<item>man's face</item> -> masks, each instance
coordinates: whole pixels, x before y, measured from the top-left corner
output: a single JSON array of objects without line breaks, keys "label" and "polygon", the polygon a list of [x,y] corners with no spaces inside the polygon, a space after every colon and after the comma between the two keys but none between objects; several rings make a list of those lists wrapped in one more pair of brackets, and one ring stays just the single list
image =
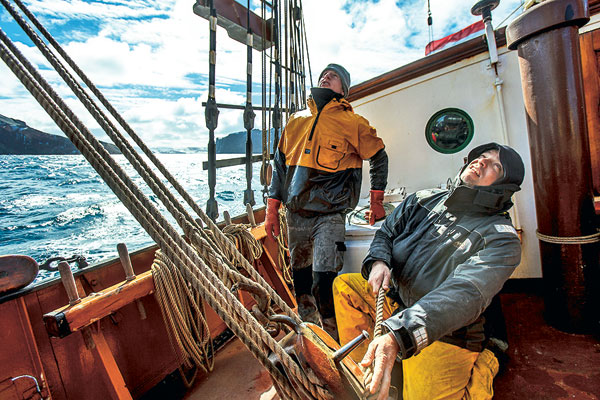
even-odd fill
[{"label": "man's face", "polygon": [[498,150],[487,150],[469,164],[461,174],[460,179],[468,186],[490,186],[505,174],[499,158],[499,154]]},{"label": "man's face", "polygon": [[328,88],[335,92],[343,95],[343,89],[342,82],[340,78],[337,73],[332,70],[326,70],[323,74],[319,81],[319,87]]}]

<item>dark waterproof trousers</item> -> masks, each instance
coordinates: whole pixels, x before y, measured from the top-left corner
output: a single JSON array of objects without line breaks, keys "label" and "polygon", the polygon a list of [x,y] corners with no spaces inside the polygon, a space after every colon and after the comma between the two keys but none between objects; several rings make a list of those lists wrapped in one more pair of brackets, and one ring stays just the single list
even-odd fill
[{"label": "dark waterproof trousers", "polygon": [[[288,233],[288,239],[296,293],[296,297],[300,302],[301,296],[304,300],[309,296],[313,296],[322,319],[335,317],[332,288],[333,281],[343,266],[343,257],[345,234],[345,219],[344,214],[339,213],[320,215],[313,217],[304,217],[288,211],[287,215]],[[312,310],[303,310],[311,306],[306,304],[299,304],[301,317]]]}]

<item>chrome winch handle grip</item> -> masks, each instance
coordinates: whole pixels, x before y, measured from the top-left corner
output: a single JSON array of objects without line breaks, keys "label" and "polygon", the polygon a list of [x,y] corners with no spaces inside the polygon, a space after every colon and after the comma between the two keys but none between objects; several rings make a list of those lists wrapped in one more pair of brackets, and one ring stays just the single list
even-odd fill
[{"label": "chrome winch handle grip", "polygon": [[334,362],[338,363],[346,357],[352,351],[366,340],[370,339],[369,333],[363,330],[361,334],[336,351],[333,353],[332,358]]}]

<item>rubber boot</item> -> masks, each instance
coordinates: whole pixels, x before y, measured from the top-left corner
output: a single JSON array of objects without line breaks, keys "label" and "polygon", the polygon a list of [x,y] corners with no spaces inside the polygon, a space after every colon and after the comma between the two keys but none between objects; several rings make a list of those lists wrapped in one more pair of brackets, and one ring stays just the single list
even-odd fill
[{"label": "rubber boot", "polygon": [[339,337],[338,337],[333,300],[333,282],[337,275],[337,272],[313,272],[313,280],[312,293],[315,299],[318,310],[320,314],[323,329],[333,338],[338,341]]},{"label": "rubber boot", "polygon": [[336,319],[335,317],[332,317],[328,318],[324,318],[322,321],[322,326],[323,330],[329,334],[335,341],[339,343],[339,335],[338,335]]},{"label": "rubber boot", "polygon": [[317,306],[317,302],[311,292],[313,284],[313,278],[312,265],[307,267],[293,270],[293,278],[296,298],[298,305],[298,313],[303,322],[310,322],[321,326],[320,317]]},{"label": "rubber boot", "polygon": [[484,318],[484,330],[485,334],[488,339],[484,347],[491,351],[497,359],[499,363],[499,374],[503,373],[509,361],[508,349],[509,345],[505,319],[499,295],[495,295],[490,304],[483,314]]},{"label": "rubber boot", "polygon": [[313,296],[309,294],[303,294],[297,297],[298,309],[298,313],[303,322],[309,322],[321,326],[320,317],[317,307],[316,302]]}]

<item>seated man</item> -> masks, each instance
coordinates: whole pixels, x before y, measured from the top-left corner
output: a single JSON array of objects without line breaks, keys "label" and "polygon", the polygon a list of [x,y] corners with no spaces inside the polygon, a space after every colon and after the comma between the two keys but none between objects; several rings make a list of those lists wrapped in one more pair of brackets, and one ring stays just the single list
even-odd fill
[{"label": "seated man", "polygon": [[364,343],[351,354],[353,359],[373,368],[373,376],[369,386],[371,393],[380,393],[379,399],[386,399],[395,360],[402,360],[403,374],[403,395],[405,400],[460,399],[492,399],[492,381],[498,370],[498,361],[492,352],[483,348],[486,343],[483,313],[519,264],[521,256],[520,242],[507,211],[512,206],[511,197],[520,188],[524,175],[524,165],[518,153],[508,146],[490,143],[473,148],[450,190],[437,189],[420,191],[411,195],[386,219],[374,238],[362,267],[362,274],[347,274],[338,276],[334,283],[334,301],[340,342],[345,343],[357,336],[364,329],[372,332],[375,318],[375,297],[381,287],[389,290],[384,309],[383,334],[368,344]]}]

